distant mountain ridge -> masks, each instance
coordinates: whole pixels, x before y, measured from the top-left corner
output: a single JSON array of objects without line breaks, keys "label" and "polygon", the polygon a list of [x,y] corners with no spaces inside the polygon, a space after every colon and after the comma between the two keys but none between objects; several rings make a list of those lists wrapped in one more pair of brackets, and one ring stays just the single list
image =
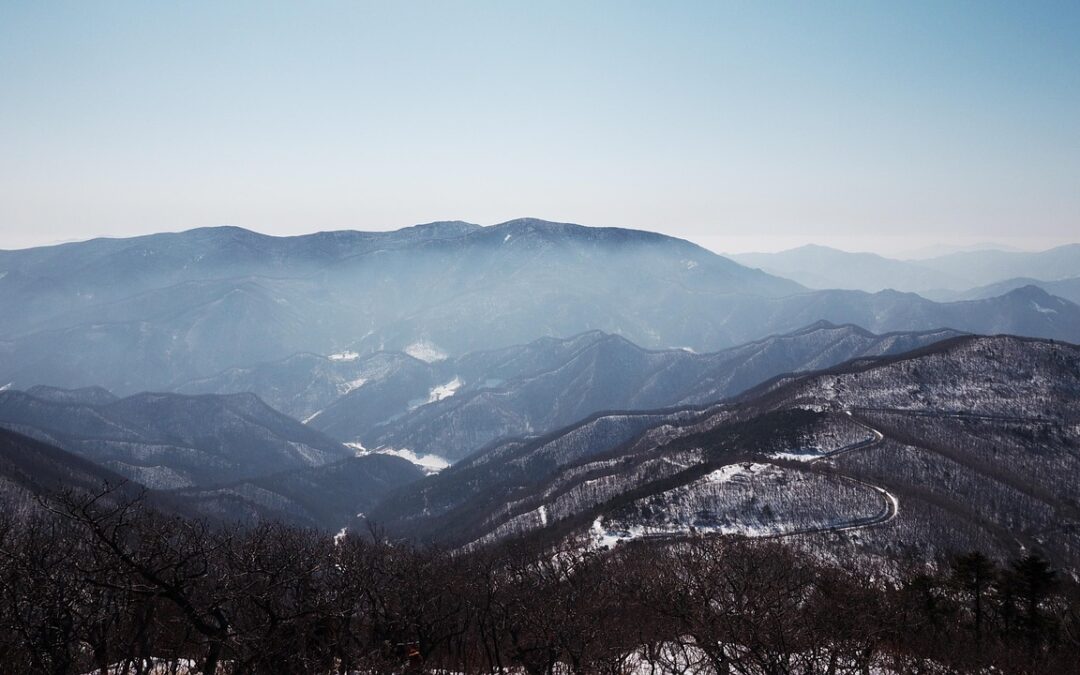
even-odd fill
[{"label": "distant mountain ridge", "polygon": [[[809,245],[774,253],[747,253],[729,255],[733,260],[798,282],[808,287],[818,289],[842,289],[875,292],[887,289],[925,294],[936,299],[972,299],[991,295],[965,295],[965,291],[977,287],[990,286],[1016,278],[1030,278],[1030,283],[1049,282],[1080,276],[1080,244],[1070,244],[1039,252],[1011,251],[987,249],[958,252],[913,260],[895,259],[871,253],[849,252],[822,246]],[[1014,284],[999,291],[998,295],[1025,284]]]},{"label": "distant mountain ridge", "polygon": [[360,443],[370,449],[390,447],[457,460],[501,437],[544,433],[602,410],[647,409],[691,403],[704,403],[726,398],[781,373],[826,367],[855,357],[897,353],[958,334],[954,330],[876,335],[857,327],[818,322],[811,326],[716,353],[698,354],[683,350],[646,350],[621,337],[593,330],[567,339],[544,338],[526,344],[427,363],[404,354],[388,352],[332,358],[304,354],[246,369],[236,369],[180,387],[181,392],[223,394],[248,390],[333,438]]},{"label": "distant mountain ridge", "polygon": [[107,483],[132,497],[148,487],[148,498],[160,507],[189,516],[202,516],[221,523],[279,520],[307,527],[339,530],[391,491],[425,476],[425,472],[404,458],[382,455],[358,457],[353,450],[276,411],[250,393],[223,395],[138,394],[120,399],[99,388],[70,391],[38,386],[30,392],[0,391],[0,450],[0,489],[5,478],[17,490],[41,493],[73,487],[94,493]]},{"label": "distant mountain ridge", "polygon": [[1006,294],[1016,289],[1031,286],[1037,287],[1049,294],[1057,296],[1075,303],[1080,303],[1080,275],[1069,278],[1052,281],[1042,281],[1037,279],[1024,277],[1008,279],[985,286],[976,287],[962,292],[940,292],[933,295],[933,299],[949,301],[986,299]]},{"label": "distant mountain ridge", "polygon": [[821,322],[794,333],[779,335],[720,352],[700,355],[680,350],[648,351],[618,336],[590,334],[576,338],[578,348],[547,369],[523,373],[496,386],[466,390],[418,408],[402,417],[372,430],[371,445],[409,448],[415,452],[437,454],[457,460],[499,438],[541,434],[605,410],[642,410],[719,401],[781,373],[816,369],[858,357],[904,352],[958,334],[950,330],[877,336],[854,326],[838,326]]},{"label": "distant mountain ridge", "polygon": [[[118,488],[127,480],[124,476],[109,470],[96,463],[54,446],[0,427],[0,495],[4,492],[3,487],[6,482],[8,490],[24,491],[27,495],[41,495],[64,490],[81,490],[92,492],[101,490],[105,484]],[[142,487],[133,483],[130,489],[125,490],[127,495],[134,496]]]},{"label": "distant mountain ridge", "polygon": [[526,218],[485,227],[459,222],[433,223],[391,232],[333,232],[293,237],[271,237],[236,228],[212,228],[128,239],[102,240],[0,253],[0,309],[8,319],[0,329],[0,384],[23,389],[40,384],[69,388],[99,385],[117,394],[169,390],[232,368],[247,368],[302,352],[319,354],[403,351],[431,360],[525,343],[542,336],[565,337],[599,329],[651,349],[689,348],[707,353],[821,321],[853,323],[875,332],[948,328],[973,332],[1001,332],[1080,341],[1080,311],[1045,298],[1027,298],[1053,314],[1006,295],[974,305],[933,303],[920,297],[892,292],[810,291],[795,282],[749,268],[683,240],[649,232],[558,223]]},{"label": "distant mountain ridge", "polygon": [[794,280],[810,288],[824,289],[860,290],[872,293],[888,289],[906,292],[923,292],[937,289],[967,287],[971,285],[961,277],[912,261],[896,260],[872,253],[849,252],[819,245],[807,245],[775,253],[746,253],[728,255],[734,260],[748,266],[753,267]]},{"label": "distant mountain ridge", "polygon": [[775,295],[801,291],[799,285],[739,265],[690,243],[653,233],[521,219],[483,228],[465,223],[437,223],[381,233],[343,232],[276,238],[234,228],[214,228],[120,240],[102,240],[0,254],[0,308],[12,319],[0,329],[0,377],[24,387],[42,383],[70,388],[98,384],[120,394],[167,389],[192,379],[301,352],[404,350],[421,341],[453,354],[528,341],[542,335],[569,335],[593,328],[622,331],[640,343],[700,345],[723,339],[714,321],[671,321],[677,315],[704,317],[706,308],[732,294]]},{"label": "distant mountain ridge", "polygon": [[956,275],[968,280],[968,287],[981,286],[1016,277],[1028,277],[1046,281],[1052,281],[1080,276],[1080,244],[1069,244],[1037,252],[1015,251],[976,251],[960,252],[918,261],[922,266]]}]

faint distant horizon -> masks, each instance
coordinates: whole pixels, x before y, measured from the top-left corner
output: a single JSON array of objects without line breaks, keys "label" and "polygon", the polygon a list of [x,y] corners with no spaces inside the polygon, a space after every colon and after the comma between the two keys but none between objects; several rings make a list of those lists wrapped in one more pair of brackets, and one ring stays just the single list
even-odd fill
[{"label": "faint distant horizon", "polygon": [[[992,240],[959,236],[937,239],[921,239],[903,235],[836,235],[811,238],[805,235],[759,234],[715,235],[678,233],[662,229],[619,224],[598,224],[564,219],[540,218],[554,222],[570,222],[589,227],[613,227],[654,232],[690,241],[719,255],[735,255],[749,253],[775,253],[808,246],[820,246],[855,253],[871,253],[894,259],[924,259],[953,253],[992,250],[1015,252],[1037,252],[1080,242],[1076,239],[1061,239],[1020,237]],[[299,236],[329,231],[392,231],[430,222],[459,220],[483,226],[493,226],[505,221],[483,223],[464,218],[440,218],[416,223],[405,223],[379,228],[351,227],[332,227],[270,232],[257,227],[230,223],[130,232],[100,232],[83,237],[49,238],[47,233],[35,238],[33,232],[24,232],[28,237],[12,242],[10,235],[0,242],[0,251],[44,247],[83,242],[101,238],[120,239],[163,233],[176,233],[207,227],[238,227],[269,236]]]}]

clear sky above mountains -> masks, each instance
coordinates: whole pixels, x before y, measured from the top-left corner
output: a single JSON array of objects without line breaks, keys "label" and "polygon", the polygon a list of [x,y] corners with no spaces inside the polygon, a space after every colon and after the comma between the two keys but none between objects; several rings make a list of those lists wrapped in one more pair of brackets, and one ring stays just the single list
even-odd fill
[{"label": "clear sky above mountains", "polygon": [[522,216],[659,230],[723,251],[782,248],[809,242],[894,253],[928,245],[994,241],[1033,249],[1077,239],[1080,224],[1080,4],[1075,2],[747,3],[458,3],[164,3],[0,3],[0,248],[229,223],[273,234],[344,228],[391,229],[419,222],[456,218],[487,224]]}]

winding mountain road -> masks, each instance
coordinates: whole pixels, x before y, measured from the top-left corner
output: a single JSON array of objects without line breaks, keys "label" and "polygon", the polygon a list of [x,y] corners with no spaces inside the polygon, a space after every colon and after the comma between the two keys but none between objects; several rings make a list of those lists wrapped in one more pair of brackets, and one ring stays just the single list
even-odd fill
[{"label": "winding mountain road", "polygon": [[[863,480],[842,474],[836,474],[837,477],[855,484],[872,489],[882,497],[884,508],[881,513],[869,519],[838,525],[813,528],[805,528],[801,530],[772,535],[777,538],[803,534],[810,534],[824,532],[837,532],[863,529],[884,524],[894,519],[899,514],[899,499],[885,488]],[[809,465],[815,465],[849,453],[874,447],[883,442],[884,434],[878,430],[859,420],[854,418],[851,410],[843,410],[852,422],[872,433],[871,438],[851,444],[824,454],[812,460]]]},{"label": "winding mountain road", "polygon": [[[883,487],[858,478],[836,473],[835,477],[872,490],[882,498],[882,508],[880,512],[869,517],[834,525],[801,528],[779,533],[754,535],[750,534],[738,535],[753,539],[776,539],[801,535],[859,530],[882,525],[895,519],[899,512],[899,499],[892,493]],[[884,441],[885,437],[883,433],[862,421],[855,418],[851,410],[842,411],[856,424],[871,433],[870,437],[844,446],[811,459],[807,464],[812,466],[829,461],[839,456],[875,447]],[[592,524],[590,534],[605,545],[614,545],[624,539],[612,535],[603,528],[603,515],[599,515]],[[655,540],[670,539],[677,539],[686,535],[682,533],[651,533],[641,537]]]}]

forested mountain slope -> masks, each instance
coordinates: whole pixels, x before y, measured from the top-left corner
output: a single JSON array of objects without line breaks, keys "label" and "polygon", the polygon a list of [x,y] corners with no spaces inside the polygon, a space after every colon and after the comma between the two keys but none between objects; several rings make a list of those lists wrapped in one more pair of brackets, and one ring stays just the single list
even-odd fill
[{"label": "forested mountain slope", "polygon": [[1080,347],[1015,337],[957,337],[899,356],[863,359],[817,373],[785,376],[756,388],[736,401],[705,408],[652,413],[601,415],[538,440],[504,443],[392,496],[371,516],[403,533],[461,543],[489,540],[528,531],[575,532],[606,545],[635,537],[676,536],[693,530],[791,538],[827,556],[842,550],[894,562],[907,554],[917,558],[968,548],[1008,553],[1032,545],[1080,570],[1080,494],[1071,478],[1080,468]]}]

